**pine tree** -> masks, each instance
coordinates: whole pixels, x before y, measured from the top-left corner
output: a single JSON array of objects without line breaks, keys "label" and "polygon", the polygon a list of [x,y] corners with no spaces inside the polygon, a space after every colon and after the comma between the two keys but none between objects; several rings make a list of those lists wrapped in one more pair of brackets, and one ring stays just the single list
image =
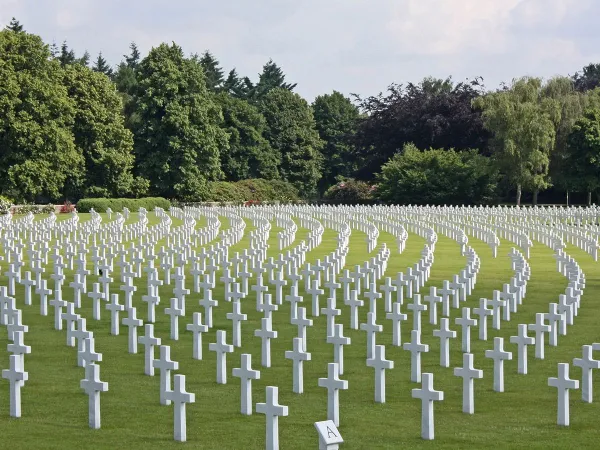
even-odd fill
[{"label": "pine tree", "polygon": [[6,29],[10,31],[17,32],[24,32],[24,30],[23,26],[17,19],[13,17],[10,22]]},{"label": "pine tree", "polygon": [[291,91],[296,87],[297,83],[291,84],[285,82],[285,75],[280,67],[271,59],[263,66],[263,71],[259,76],[259,80],[256,86],[259,95],[262,96],[266,95],[271,89],[278,88],[282,88]]},{"label": "pine tree", "polygon": [[141,55],[139,51],[135,42],[132,42],[129,47],[131,51],[130,55],[124,55],[126,65],[130,68],[135,69],[139,63]]},{"label": "pine tree", "polygon": [[107,61],[103,58],[102,53],[103,52],[100,52],[92,68],[93,71],[103,73],[109,77],[113,76],[113,69],[108,65]]},{"label": "pine tree", "polygon": [[90,59],[90,55],[88,51],[86,50],[83,55],[82,57],[77,60],[77,63],[83,66],[87,67],[89,64]]},{"label": "pine tree", "polygon": [[64,66],[75,63],[76,59],[76,57],[74,51],[69,49],[66,41],[65,40],[61,46],[61,49],[60,54],[58,58],[61,65]]},{"label": "pine tree", "polygon": [[242,80],[238,75],[235,68],[229,72],[228,76],[223,83],[223,91],[234,97],[239,98],[244,98],[245,94],[244,85]]},{"label": "pine tree", "polygon": [[206,80],[206,85],[209,90],[215,92],[222,90],[224,80],[222,68],[219,66],[219,62],[207,49],[202,55],[202,57],[198,60],[204,72]]}]

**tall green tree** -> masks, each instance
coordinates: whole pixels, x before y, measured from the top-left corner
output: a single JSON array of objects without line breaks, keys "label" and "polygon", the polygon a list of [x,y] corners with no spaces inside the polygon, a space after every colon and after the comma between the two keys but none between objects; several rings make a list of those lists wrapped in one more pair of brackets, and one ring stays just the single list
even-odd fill
[{"label": "tall green tree", "polygon": [[18,201],[54,201],[63,197],[67,180],[83,172],[84,164],[83,156],[77,151],[71,130],[74,120],[75,108],[62,82],[63,74],[59,62],[52,58],[49,48],[39,37],[22,32],[0,31],[0,77],[2,84],[0,91],[0,173],[0,191],[12,196]]},{"label": "tall green tree", "polygon": [[61,65],[64,66],[75,63],[77,58],[73,49],[69,49],[66,41],[63,42],[60,48],[60,52],[58,56],[58,59]]},{"label": "tall green tree", "polygon": [[227,77],[223,83],[223,91],[234,97],[239,98],[246,98],[246,91],[244,87],[244,80],[239,77],[235,68],[229,72]]},{"label": "tall green tree", "polygon": [[364,99],[357,97],[361,111],[365,114],[359,125],[356,144],[359,160],[358,178],[371,179],[394,154],[402,151],[406,143],[413,143],[419,148],[435,148],[478,149],[483,153],[487,150],[490,133],[484,128],[481,112],[472,107],[472,101],[485,93],[481,78],[468,82],[454,83],[451,78],[444,79],[426,78],[417,84],[409,83],[405,86],[393,84],[389,86],[387,94],[381,94]]},{"label": "tall green tree", "polygon": [[548,174],[551,152],[554,146],[556,132],[553,119],[558,115],[555,104],[547,99],[542,98],[542,79],[525,77],[514,81],[510,87],[475,99],[474,106],[482,110],[484,123],[487,129],[493,133],[492,143],[496,160],[502,172],[516,191],[516,203],[520,205],[522,190],[527,189],[534,193],[534,204],[537,199],[537,193],[550,185]]},{"label": "tall green tree", "polygon": [[265,136],[273,149],[277,151],[281,159],[280,172],[281,178],[296,185],[300,191],[302,195],[309,197],[315,196],[317,192],[317,183],[321,177],[322,156],[321,151],[325,143],[320,139],[312,111],[307,102],[297,94],[282,88],[275,88],[268,93],[260,103],[260,108],[267,122]]},{"label": "tall green tree", "polygon": [[132,171],[134,162],[132,133],[125,128],[123,116],[119,112],[122,108],[121,99],[113,83],[105,76],[80,65],[71,65],[65,68],[63,82],[68,90],[68,94],[75,104],[75,116],[72,130],[76,146],[85,159],[85,171],[82,175],[81,183],[71,186],[73,197],[90,196],[119,197],[131,195],[134,184],[134,179]]},{"label": "tall green tree", "polygon": [[130,55],[123,55],[124,60],[119,64],[112,78],[116,86],[118,91],[121,95],[123,106],[123,114],[125,118],[125,124],[128,129],[134,130],[139,118],[135,111],[134,96],[137,90],[137,74],[140,58],[140,53],[134,41],[130,45]]},{"label": "tall green tree", "polygon": [[592,194],[600,189],[600,110],[596,107],[587,109],[584,114],[574,125],[571,133],[568,138],[567,169],[571,177],[578,185],[580,189],[586,191],[588,195],[587,199],[588,205],[591,205],[592,199]]},{"label": "tall green tree", "polygon": [[228,134],[220,127],[223,121],[221,110],[207,89],[202,68],[196,59],[185,58],[181,48],[175,44],[162,44],[154,49],[140,62],[138,70],[138,83],[134,99],[136,113],[140,116],[135,128],[134,138],[137,167],[137,173],[149,179],[152,193],[172,198],[176,197],[183,200],[198,200],[205,195],[206,181],[221,179],[220,150],[228,147]]},{"label": "tall green tree", "polygon": [[105,58],[103,57],[102,52],[100,52],[97,58],[92,67],[92,70],[95,72],[101,73],[105,75],[110,78],[113,74],[113,70],[107,62]]},{"label": "tall green tree", "polygon": [[90,55],[88,51],[86,50],[82,56],[82,57],[77,59],[77,63],[83,66],[87,67],[89,64],[90,59]]},{"label": "tall green tree", "polygon": [[347,178],[352,176],[357,168],[354,147],[355,136],[360,115],[358,108],[349,99],[339,92],[335,91],[331,94],[323,95],[316,98],[312,105],[316,126],[321,139],[325,142],[322,152],[324,158],[322,176],[320,182],[321,192],[325,191],[328,187],[334,184],[339,177]]},{"label": "tall green tree", "polygon": [[222,89],[224,80],[223,71],[216,57],[207,50],[202,55],[199,62],[204,71],[207,89],[212,92],[216,92]]},{"label": "tall green tree", "polygon": [[298,85],[295,83],[287,83],[285,80],[286,76],[281,68],[271,59],[263,66],[262,72],[259,75],[259,79],[257,83],[253,84],[248,77],[244,77],[244,87],[246,94],[246,98],[251,101],[256,102],[262,100],[272,89],[283,89],[291,91]]},{"label": "tall green tree", "polygon": [[275,179],[279,178],[278,170],[280,162],[279,154],[272,149],[268,141],[263,135],[267,128],[266,120],[257,107],[242,99],[235,98],[225,93],[219,93],[216,98],[222,109],[224,118],[223,126],[229,135],[229,148],[221,151],[221,167],[227,180],[234,181],[257,178],[270,179]]},{"label": "tall green tree", "polygon": [[595,64],[591,63],[584,67],[581,73],[577,72],[573,77],[574,84],[577,90],[582,92],[594,89],[600,86],[600,64]]},{"label": "tall green tree", "polygon": [[6,29],[10,31],[17,32],[23,32],[25,31],[22,24],[14,17],[13,16],[8,26],[6,26]]},{"label": "tall green tree", "polygon": [[124,55],[125,60],[125,64],[129,67],[133,69],[136,69],[139,63],[141,57],[141,53],[140,53],[136,43],[135,42],[131,42],[129,47],[130,49],[130,54],[128,55]]}]

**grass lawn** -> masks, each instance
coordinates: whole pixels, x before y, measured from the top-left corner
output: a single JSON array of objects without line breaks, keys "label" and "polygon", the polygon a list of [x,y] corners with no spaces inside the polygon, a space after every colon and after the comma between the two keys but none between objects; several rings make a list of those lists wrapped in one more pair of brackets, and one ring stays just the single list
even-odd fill
[{"label": "grass lawn", "polygon": [[[77,349],[66,346],[66,332],[54,330],[53,307],[45,318],[39,314],[39,297],[35,294],[32,307],[23,305],[23,287],[17,286],[17,304],[23,311],[23,323],[30,327],[24,341],[33,351],[24,358],[29,380],[22,389],[22,419],[9,418],[8,381],[0,380],[0,422],[2,449],[43,449],[165,449],[182,447],[209,449],[264,449],[265,415],[240,415],[240,382],[230,374],[234,367],[239,367],[241,353],[251,353],[253,368],[261,371],[261,379],[253,382],[253,403],[265,402],[265,385],[279,386],[279,403],[289,407],[289,416],[280,418],[280,449],[306,449],[319,447],[314,422],[327,419],[327,392],[316,380],[327,375],[327,363],[333,361],[333,347],[325,342],[326,317],[314,318],[314,326],[308,329],[308,348],[313,360],[304,363],[304,395],[292,393],[292,361],[284,358],[284,350],[290,350],[298,329],[289,323],[290,311],[287,301],[273,316],[273,328],[279,335],[272,343],[272,368],[260,368],[261,340],[253,335],[263,314],[256,312],[254,293],[242,301],[242,312],[249,316],[242,326],[242,348],[227,356],[228,385],[216,384],[216,356],[207,350],[218,329],[227,330],[227,341],[231,344],[231,323],[225,316],[232,306],[222,300],[223,286],[217,286],[212,296],[220,302],[213,314],[215,326],[203,336],[203,361],[192,360],[192,334],[184,330],[194,311],[205,312],[198,304],[200,293],[186,296],[186,318],[180,318],[180,341],[169,340],[169,317],[163,311],[169,304],[173,285],[160,287],[161,303],[157,308],[155,332],[171,350],[171,358],[179,363],[179,372],[186,375],[187,390],[196,394],[196,403],[187,405],[187,444],[173,442],[173,408],[159,405],[159,376],[144,376],[143,345],[135,356],[127,352],[127,328],[121,325],[121,335],[111,337],[109,311],[102,309],[102,321],[92,320],[91,299],[84,295],[80,314],[87,318],[87,329],[94,332],[96,351],[103,353],[99,378],[109,384],[109,392],[101,394],[102,429],[88,429],[88,398],[78,386],[85,370],[77,366]],[[525,299],[517,314],[497,332],[489,324],[487,341],[478,341],[476,328],[471,332],[475,367],[484,370],[484,379],[475,381],[475,415],[462,414],[462,378],[453,376],[453,368],[439,367],[439,339],[433,336],[427,313],[423,315],[422,342],[430,345],[430,351],[422,357],[423,372],[434,372],[434,388],[444,391],[444,401],[435,403],[435,441],[421,441],[421,401],[411,398],[411,389],[421,386],[410,382],[410,353],[392,345],[391,322],[386,320],[382,301],[378,302],[377,322],[385,328],[377,337],[377,343],[386,345],[386,358],[394,360],[395,368],[386,372],[387,404],[374,404],[374,370],[366,366],[366,333],[349,329],[349,313],[338,292],[337,307],[342,309],[341,323],[352,344],[344,348],[344,379],[349,381],[349,389],[340,393],[340,431],[345,441],[342,449],[455,448],[599,448],[600,386],[595,390],[593,404],[583,404],[580,391],[571,391],[571,427],[565,428],[556,426],[557,390],[547,386],[547,378],[557,374],[557,364],[581,356],[581,345],[600,342],[600,270],[590,256],[571,246],[566,251],[578,261],[586,275],[587,283],[579,315],[565,337],[559,336],[559,347],[546,347],[546,360],[535,360],[532,346],[529,350],[529,375],[517,375],[516,345],[507,342],[519,323],[533,323],[537,312],[548,312],[548,303],[557,302],[568,281],[556,271],[551,249],[535,241],[530,260],[532,274]],[[507,254],[513,244],[503,240],[496,260],[485,243],[470,237],[470,243],[482,260],[476,288],[465,306],[478,307],[479,297],[488,297],[510,279],[512,272]],[[439,234],[429,285],[441,287],[442,281],[459,272],[467,264],[454,241]],[[394,236],[381,232],[379,241],[393,249],[385,276],[392,276],[418,261],[425,240],[410,233],[404,253],[397,254]],[[513,360],[505,363],[505,393],[493,392],[492,361],[484,357],[484,350],[492,348],[494,336],[505,337],[505,350],[513,351]],[[364,234],[353,229],[346,265],[350,268],[368,258]],[[307,256],[313,262],[336,249],[336,232],[326,228],[322,244]],[[461,310],[452,310],[451,328],[459,335],[451,343],[451,367],[461,366],[460,328],[453,323]],[[145,278],[136,280],[138,291],[133,296],[138,318],[146,319],[146,304],[140,300],[146,292]],[[8,367],[6,328],[0,328],[0,369]],[[72,301],[72,272],[66,271],[62,298]],[[230,256],[248,246],[252,223],[248,221],[244,239],[229,251]],[[277,225],[272,225],[269,256],[277,256]],[[403,322],[403,340],[408,341],[413,317]],[[121,283],[116,265],[111,292],[117,292]],[[299,228],[293,246],[306,237],[308,230]],[[580,369],[571,366],[571,377],[581,379]],[[367,304],[360,311],[360,323],[366,321]],[[310,313],[310,296],[305,297],[305,305]],[[188,274],[186,288],[191,288],[192,276]],[[97,277],[88,276],[88,289]],[[81,221],[89,220],[89,214],[80,214]],[[222,218],[222,227],[229,227],[228,219]],[[129,222],[137,220],[137,215],[132,213]],[[151,212],[151,223],[158,221]],[[174,227],[182,222],[173,219]],[[0,283],[7,284],[3,274]]]}]

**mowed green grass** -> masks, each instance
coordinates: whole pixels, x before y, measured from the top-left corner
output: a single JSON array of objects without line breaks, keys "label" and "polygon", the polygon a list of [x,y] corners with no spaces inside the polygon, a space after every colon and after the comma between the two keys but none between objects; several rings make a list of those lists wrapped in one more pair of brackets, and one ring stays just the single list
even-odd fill
[{"label": "mowed green grass", "polygon": [[[187,444],[173,442],[173,407],[159,405],[159,376],[144,376],[143,346],[135,356],[127,352],[127,327],[121,326],[121,336],[110,336],[110,313],[103,309],[101,322],[92,319],[90,298],[84,297],[80,314],[87,318],[87,328],[95,333],[96,351],[102,352],[101,379],[109,383],[109,391],[101,395],[102,429],[88,429],[88,398],[78,386],[85,370],[76,365],[76,348],[66,347],[66,332],[54,330],[53,307],[46,318],[39,315],[39,298],[35,295],[32,307],[23,305],[23,290],[18,286],[17,303],[23,311],[23,322],[30,327],[24,342],[33,349],[24,362],[30,378],[22,390],[22,419],[9,418],[8,382],[0,379],[0,448],[22,449],[113,448],[147,449],[190,448],[215,449],[259,449],[265,446],[265,415],[240,415],[240,382],[230,372],[239,365],[241,353],[252,353],[253,368],[261,370],[261,379],[253,382],[253,402],[265,402],[265,385],[279,386],[279,403],[289,406],[289,416],[280,418],[280,449],[318,448],[318,441],[313,422],[327,419],[327,390],[318,387],[318,378],[327,376],[327,364],[333,360],[333,347],[325,342],[325,316],[317,317],[308,332],[308,349],[313,359],[304,364],[304,395],[292,393],[292,361],[284,359],[284,351],[290,350],[298,329],[289,323],[290,311],[287,302],[274,314],[273,325],[279,336],[272,343],[272,368],[260,367],[261,340],[253,336],[262,315],[256,312],[254,293],[242,301],[242,312],[248,314],[248,320],[242,324],[242,348],[227,356],[228,385],[216,384],[216,353],[208,351],[208,344],[215,341],[216,330],[224,329],[231,344],[231,322],[224,317],[232,305],[222,300],[222,285],[212,292],[220,304],[214,313],[214,328],[203,336],[203,361],[192,360],[192,335],[184,329],[194,311],[205,312],[198,305],[199,293],[187,296],[186,317],[180,319],[180,341],[169,340],[169,317],[162,312],[168,306],[173,286],[162,286],[155,331],[171,349],[171,358],[179,362],[179,372],[186,375],[187,390],[196,394],[196,403],[187,406]],[[487,341],[478,341],[476,328],[471,335],[476,368],[484,369],[484,379],[475,381],[475,415],[462,414],[462,379],[453,376],[453,369],[439,367],[439,340],[433,336],[427,313],[423,315],[422,341],[431,347],[423,357],[423,372],[434,372],[434,388],[444,391],[444,401],[435,403],[435,441],[421,441],[421,402],[411,397],[411,389],[421,386],[410,382],[410,353],[392,345],[391,324],[385,317],[382,301],[378,305],[378,321],[385,329],[377,337],[377,343],[386,345],[386,358],[394,360],[395,368],[386,372],[387,404],[374,404],[374,370],[366,366],[366,334],[349,328],[349,313],[338,293],[338,304],[345,333],[353,342],[345,347],[344,378],[349,381],[349,389],[340,393],[340,429],[346,449],[423,448],[597,448],[599,439],[600,385],[594,394],[594,404],[582,404],[580,391],[571,391],[571,428],[556,426],[557,390],[547,386],[547,377],[556,376],[558,362],[570,362],[581,354],[581,346],[600,340],[598,297],[600,286],[598,264],[578,249],[570,247],[566,250],[578,260],[588,279],[579,316],[556,347],[546,347],[546,360],[535,360],[532,347],[529,352],[529,375],[517,375],[517,353],[505,365],[505,393],[493,392],[492,361],[484,357],[484,350],[491,348],[495,335],[505,337],[505,350],[515,351],[516,347],[507,341],[521,323],[533,323],[536,312],[547,312],[549,302],[556,302],[568,283],[556,270],[551,250],[536,242],[531,254],[532,275],[525,300],[518,313],[498,331],[489,328]],[[508,254],[512,244],[503,240],[496,260],[483,242],[470,239],[482,262],[476,289],[465,305],[476,307],[480,297],[489,297],[512,276]],[[456,243],[440,234],[428,286],[439,286],[467,264]],[[394,236],[382,233],[378,244],[387,243],[392,250],[386,276],[392,276],[417,262],[424,244],[424,239],[411,233],[404,254],[397,254]],[[368,259],[364,234],[353,229],[347,268]],[[335,250],[335,232],[327,228],[321,245],[307,257],[312,262]],[[461,310],[452,310],[451,326],[459,335],[451,343],[451,367],[461,366],[460,329],[453,322]],[[146,319],[146,305],[140,299],[146,292],[145,279],[138,279],[134,301],[139,318]],[[0,328],[0,368],[8,367],[6,328]],[[62,298],[72,300],[72,273],[68,271]],[[272,226],[269,256],[277,255],[277,226]],[[244,240],[231,249],[230,256],[248,246],[248,234],[252,227],[249,222]],[[403,325],[403,340],[409,340],[411,315]],[[308,231],[299,228],[294,245],[306,237]],[[120,283],[117,271],[110,292],[117,292]],[[367,301],[360,314],[361,323],[366,320]],[[580,370],[572,366],[570,376],[580,378]],[[304,305],[310,313],[310,297],[306,296]],[[222,219],[223,227],[229,227],[228,219]],[[192,277],[188,274],[187,287],[191,287]],[[154,214],[149,214],[152,223],[157,223]],[[96,278],[88,277],[89,288]],[[79,214],[83,222],[89,215]],[[174,227],[182,223],[174,218]]]}]

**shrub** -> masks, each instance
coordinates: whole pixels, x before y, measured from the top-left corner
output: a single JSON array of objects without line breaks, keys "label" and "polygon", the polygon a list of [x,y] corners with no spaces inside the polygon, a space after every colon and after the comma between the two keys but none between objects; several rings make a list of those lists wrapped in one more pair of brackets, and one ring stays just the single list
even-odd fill
[{"label": "shrub", "polygon": [[468,205],[493,203],[496,199],[498,174],[490,159],[478,154],[475,150],[461,151],[434,149],[421,151],[412,144],[406,144],[402,154],[397,154],[384,165],[378,177],[379,183],[376,196],[385,202],[399,204],[441,205],[446,204]]},{"label": "shrub", "polygon": [[208,183],[208,195],[206,199],[207,201],[220,202],[228,202],[241,203],[246,200],[247,192],[243,187],[239,186],[235,183],[221,181]]},{"label": "shrub", "polygon": [[72,213],[74,210],[75,212],[75,206],[69,201],[65,201],[63,205],[62,205],[60,209],[60,213]]},{"label": "shrub", "polygon": [[211,182],[208,186],[208,193],[204,201],[219,202],[229,202],[241,204],[249,201],[268,202],[278,201],[281,202],[294,202],[299,200],[298,190],[292,184],[278,180],[249,179],[236,182]]},{"label": "shrub", "polygon": [[13,203],[11,199],[6,198],[8,197],[0,196],[0,215],[3,215],[8,214]]},{"label": "shrub", "polygon": [[376,186],[372,186],[365,182],[352,179],[348,179],[330,187],[324,194],[324,199],[331,203],[344,204],[356,204],[373,203],[373,193]]},{"label": "shrub", "polygon": [[99,198],[93,198],[81,199],[77,204],[77,208],[79,212],[89,212],[92,208],[99,213],[104,213],[109,207],[114,211],[122,211],[125,206],[131,211],[137,211],[142,207],[151,212],[156,206],[166,210],[170,208],[171,204],[169,200],[161,197],[147,197],[145,198],[135,199],[115,198],[117,199]]},{"label": "shrub", "polygon": [[48,204],[42,207],[41,213],[45,214],[49,214],[55,212],[55,206],[52,204]]}]

